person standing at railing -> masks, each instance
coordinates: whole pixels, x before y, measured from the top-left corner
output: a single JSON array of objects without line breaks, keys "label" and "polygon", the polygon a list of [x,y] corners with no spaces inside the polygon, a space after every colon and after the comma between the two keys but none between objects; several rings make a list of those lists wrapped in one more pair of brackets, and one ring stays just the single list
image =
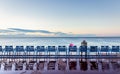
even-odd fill
[{"label": "person standing at railing", "polygon": [[87,43],[84,39],[81,43],[81,46],[87,46]]},{"label": "person standing at railing", "polygon": [[[81,47],[82,45],[85,49],[85,59],[87,56],[87,43],[84,39],[81,43]],[[84,52],[81,52],[81,57],[83,53]]]}]

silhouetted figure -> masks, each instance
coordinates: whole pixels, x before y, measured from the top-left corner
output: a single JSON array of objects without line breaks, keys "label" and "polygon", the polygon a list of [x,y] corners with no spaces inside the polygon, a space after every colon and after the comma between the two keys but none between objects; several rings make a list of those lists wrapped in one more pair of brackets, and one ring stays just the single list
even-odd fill
[{"label": "silhouetted figure", "polygon": [[82,43],[81,41],[81,46],[87,46],[87,43],[84,39]]},{"label": "silhouetted figure", "polygon": [[[87,56],[87,43],[84,39],[81,43],[81,47],[82,45],[85,49],[85,59]],[[83,53],[84,52],[81,52],[81,57]]]}]

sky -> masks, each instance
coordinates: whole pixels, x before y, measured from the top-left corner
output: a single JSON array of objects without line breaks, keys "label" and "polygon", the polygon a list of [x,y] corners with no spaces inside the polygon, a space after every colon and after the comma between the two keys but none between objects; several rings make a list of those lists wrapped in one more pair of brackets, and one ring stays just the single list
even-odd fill
[{"label": "sky", "polygon": [[[108,36],[120,36],[120,20],[119,22],[120,16],[120,0],[0,0],[0,35],[9,35],[13,34],[18,35],[25,35],[23,34],[32,35],[41,35],[41,30],[44,31],[53,32],[51,33],[43,33],[42,31],[42,35],[51,36],[55,36],[57,32],[58,35],[56,36],[61,36],[62,34],[65,36]],[[18,29],[27,30],[27,33],[26,31],[24,32],[20,30],[18,32]],[[31,32],[30,30],[34,31],[36,32]],[[17,32],[16,30],[17,28]]]}]

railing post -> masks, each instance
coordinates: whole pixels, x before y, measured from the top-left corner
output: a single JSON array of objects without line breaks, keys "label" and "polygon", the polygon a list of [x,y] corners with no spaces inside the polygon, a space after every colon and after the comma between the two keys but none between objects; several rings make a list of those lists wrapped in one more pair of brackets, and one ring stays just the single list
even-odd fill
[{"label": "railing post", "polygon": [[16,70],[15,69],[15,63],[12,63],[12,71]]},{"label": "railing post", "polygon": [[87,60],[88,66],[87,64],[88,70],[89,72],[90,70],[90,66],[91,68],[90,61]]},{"label": "railing post", "polygon": [[110,71],[113,72],[113,69],[111,61],[109,59],[109,63]]},{"label": "railing post", "polygon": [[98,69],[100,73],[102,70],[102,63],[101,65],[100,61],[98,61]]},{"label": "railing post", "polygon": [[50,61],[46,60],[44,66],[44,71],[47,71],[48,63]]},{"label": "railing post", "polygon": [[55,67],[56,72],[58,69],[58,60],[56,60]]},{"label": "railing post", "polygon": [[67,57],[67,63],[66,70],[69,71],[69,59]]},{"label": "railing post", "polygon": [[79,72],[80,68],[80,62],[78,58],[77,60],[77,69]]},{"label": "railing post", "polygon": [[26,63],[23,63],[23,71],[27,70],[26,69]]},{"label": "railing post", "polygon": [[1,71],[4,71],[5,63],[1,63]]}]

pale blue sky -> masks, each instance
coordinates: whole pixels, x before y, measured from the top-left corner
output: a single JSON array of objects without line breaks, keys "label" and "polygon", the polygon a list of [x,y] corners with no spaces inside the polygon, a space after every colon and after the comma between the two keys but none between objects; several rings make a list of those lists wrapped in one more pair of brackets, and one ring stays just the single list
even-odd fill
[{"label": "pale blue sky", "polygon": [[30,29],[35,30],[47,30],[53,32],[60,32],[78,34],[95,34],[101,36],[115,36],[119,35],[120,37],[120,0],[0,0],[0,27],[1,29],[14,28]]}]

